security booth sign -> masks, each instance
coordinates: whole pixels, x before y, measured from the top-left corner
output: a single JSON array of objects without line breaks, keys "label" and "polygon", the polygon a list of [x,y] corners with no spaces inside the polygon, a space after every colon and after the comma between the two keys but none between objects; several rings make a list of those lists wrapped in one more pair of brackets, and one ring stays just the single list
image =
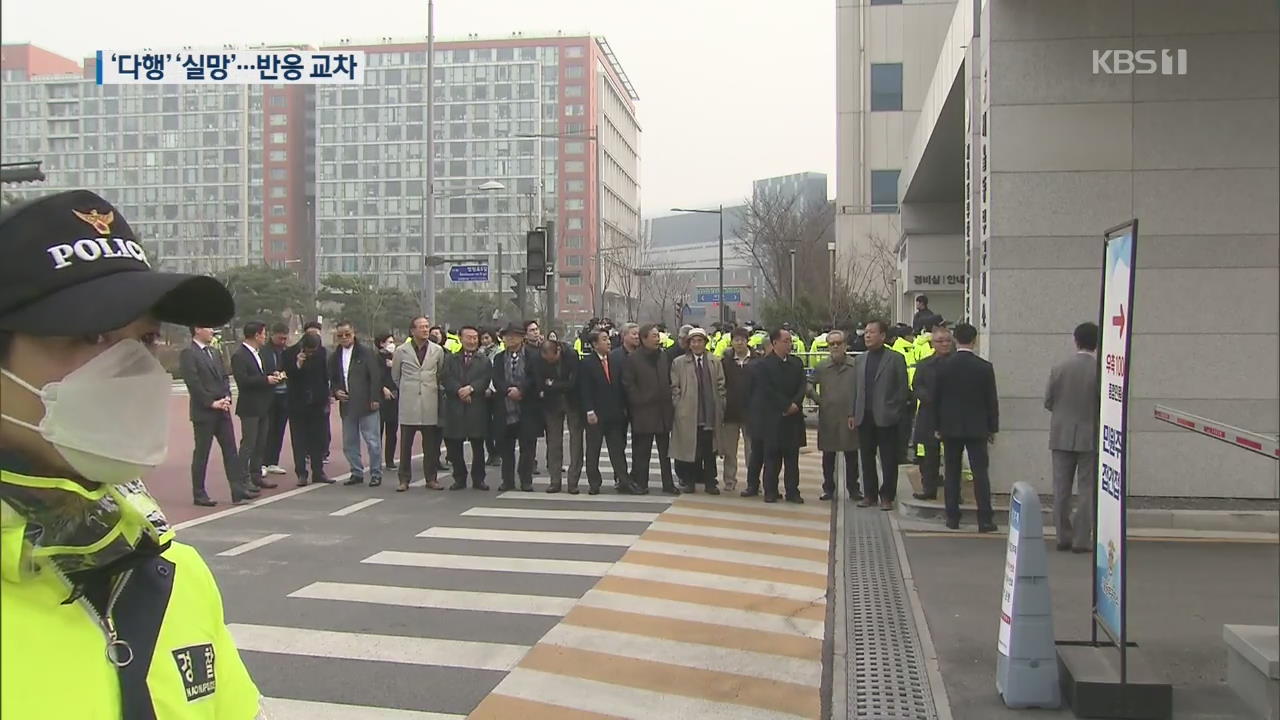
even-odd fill
[{"label": "security booth sign", "polygon": [[1060,679],[1055,646],[1042,510],[1037,492],[1033,486],[1023,480],[1015,483],[1011,494],[1008,543],[1006,551],[997,649],[996,688],[1007,706],[1013,708],[1056,708],[1061,704]]},{"label": "security booth sign", "polygon": [[1129,362],[1133,321],[1134,273],[1138,220],[1134,220],[1107,231],[1104,236],[1104,272],[1102,285],[1099,360],[1099,431],[1097,460],[1093,602],[1094,629],[1099,626],[1123,652],[1126,645],[1125,609],[1126,547],[1125,501],[1127,493],[1127,413]]}]

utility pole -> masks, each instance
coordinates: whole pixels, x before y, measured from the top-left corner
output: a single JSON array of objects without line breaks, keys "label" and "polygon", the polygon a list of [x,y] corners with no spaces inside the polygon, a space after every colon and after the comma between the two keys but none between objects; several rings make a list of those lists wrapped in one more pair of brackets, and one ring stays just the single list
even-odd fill
[{"label": "utility pole", "polygon": [[558,309],[558,274],[556,269],[557,255],[557,245],[554,220],[548,219],[545,224],[546,228],[547,247],[546,252],[547,275],[546,284],[546,316],[545,323],[548,330],[556,328]]},{"label": "utility pole", "polygon": [[503,270],[504,256],[504,241],[498,241],[497,246],[497,271],[494,277],[497,291],[497,299],[500,309],[503,309],[505,315],[505,304],[504,302],[505,292],[502,287],[504,280]]},{"label": "utility pole", "polygon": [[423,314],[434,320],[435,302],[434,271],[425,261],[432,253],[434,214],[434,133],[434,0],[428,0],[427,7],[427,45],[426,108],[424,133],[426,141],[424,209],[423,216],[423,266],[421,306]]},{"label": "utility pole", "polygon": [[724,254],[724,241],[723,204],[721,204],[717,212],[719,221],[718,252],[718,292],[717,296],[719,311],[719,322],[724,323],[726,318],[725,303],[724,274],[725,267]]}]

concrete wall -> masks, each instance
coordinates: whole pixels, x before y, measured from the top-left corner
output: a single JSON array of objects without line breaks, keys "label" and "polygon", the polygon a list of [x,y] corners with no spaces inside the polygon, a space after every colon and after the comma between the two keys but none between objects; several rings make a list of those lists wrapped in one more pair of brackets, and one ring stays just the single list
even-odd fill
[{"label": "concrete wall", "polygon": [[[993,480],[1001,490],[1022,479],[1050,490],[1044,385],[1050,365],[1071,353],[1070,330],[1078,321],[1097,320],[1103,230],[1133,217],[1140,218],[1132,357],[1130,420],[1131,495],[1278,497],[1277,463],[1152,420],[1153,404],[1165,404],[1255,431],[1275,434],[1280,427],[1277,380],[1280,222],[1276,217],[1280,196],[1280,21],[1275,0],[1076,0],[988,0],[984,12],[990,13],[991,323],[985,355],[996,365],[1001,394],[1002,432],[993,452]],[[1094,75],[1092,49],[1187,49],[1187,75]]]}]

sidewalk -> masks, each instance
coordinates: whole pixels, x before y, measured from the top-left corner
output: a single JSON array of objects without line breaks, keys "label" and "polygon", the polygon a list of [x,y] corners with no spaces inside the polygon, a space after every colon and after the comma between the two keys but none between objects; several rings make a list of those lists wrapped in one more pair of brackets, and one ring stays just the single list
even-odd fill
[{"label": "sidewalk", "polygon": [[[1193,720],[1222,720],[1248,717],[1247,711],[1225,684],[1226,647],[1221,638],[1223,623],[1274,624],[1280,612],[1280,545],[1255,539],[1190,537],[1171,539],[1152,538],[1130,544],[1130,636],[1174,686],[1174,718]],[[996,720],[1021,717],[1072,718],[1070,710],[1007,710],[995,689],[996,647],[1000,593],[1005,551],[1004,534],[985,535],[907,530],[897,519],[887,520],[893,540],[907,562],[897,580],[917,619],[915,645],[925,657],[925,668],[936,668],[927,685],[939,719]],[[1090,557],[1054,552],[1051,544],[1048,551],[1056,637],[1061,641],[1089,638]],[[846,536],[852,522],[870,511],[856,508],[846,501],[841,508]],[[851,653],[847,667],[850,689],[867,682]],[[858,717],[853,701],[833,707],[833,718]],[[854,642],[851,636],[842,640],[837,617],[836,645]],[[837,592],[848,587],[841,584],[842,567],[836,566]],[[837,614],[848,601],[847,589],[837,601]],[[911,715],[875,715],[902,719]]]}]

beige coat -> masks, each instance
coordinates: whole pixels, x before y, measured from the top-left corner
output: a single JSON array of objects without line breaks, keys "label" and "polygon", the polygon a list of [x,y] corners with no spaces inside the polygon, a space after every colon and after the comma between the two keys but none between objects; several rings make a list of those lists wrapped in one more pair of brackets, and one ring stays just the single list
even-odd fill
[{"label": "beige coat", "polygon": [[410,339],[398,347],[393,353],[392,378],[398,389],[399,409],[399,423],[403,425],[436,426],[440,425],[440,397],[445,351],[438,345],[429,342],[423,364],[419,364],[416,352]]},{"label": "beige coat", "polygon": [[[675,359],[671,366],[671,390],[675,414],[670,444],[670,455],[675,460],[690,462],[696,459],[698,420],[698,386],[695,366],[692,358],[688,353]],[[711,387],[715,397],[714,412],[709,424],[714,430],[714,449],[719,454],[724,444],[724,414],[726,398],[724,373],[720,358],[706,352],[705,357]]]},{"label": "beige coat", "polygon": [[858,449],[857,431],[848,427],[848,419],[852,413],[855,376],[856,371],[851,358],[838,365],[827,358],[819,363],[811,380],[811,396],[816,399],[818,406],[818,449],[823,452],[850,451]]}]

